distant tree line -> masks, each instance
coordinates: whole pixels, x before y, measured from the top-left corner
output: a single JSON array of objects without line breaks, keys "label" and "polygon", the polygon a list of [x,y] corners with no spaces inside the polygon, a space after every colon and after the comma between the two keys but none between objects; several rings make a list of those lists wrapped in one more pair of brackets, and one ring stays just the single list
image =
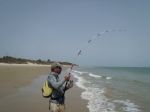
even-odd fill
[{"label": "distant tree line", "polygon": [[[4,56],[0,58],[0,63],[9,63],[14,64],[12,63],[19,64],[26,64],[30,63],[37,64],[47,64],[48,65],[53,63],[55,61],[51,61],[49,58],[47,61],[39,59],[37,60],[26,59],[22,58],[18,58],[10,56]],[[72,63],[68,62],[59,62],[60,64],[67,65],[72,65]],[[74,63],[73,65],[75,65]]]}]

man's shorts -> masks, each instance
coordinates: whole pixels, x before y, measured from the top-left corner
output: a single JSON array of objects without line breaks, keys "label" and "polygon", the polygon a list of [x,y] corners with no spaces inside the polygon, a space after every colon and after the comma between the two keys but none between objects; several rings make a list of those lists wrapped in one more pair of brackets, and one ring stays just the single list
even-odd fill
[{"label": "man's shorts", "polygon": [[65,105],[63,104],[56,104],[51,102],[49,105],[50,111],[51,112],[66,112],[64,111],[65,109]]}]

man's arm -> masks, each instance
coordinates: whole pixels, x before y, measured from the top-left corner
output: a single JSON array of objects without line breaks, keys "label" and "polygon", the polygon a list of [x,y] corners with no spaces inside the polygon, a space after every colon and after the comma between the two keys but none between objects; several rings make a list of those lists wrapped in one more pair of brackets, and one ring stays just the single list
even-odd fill
[{"label": "man's arm", "polygon": [[57,90],[62,94],[64,94],[66,90],[67,90],[73,87],[73,80],[68,80],[70,81],[66,81],[66,83]]},{"label": "man's arm", "polygon": [[65,84],[65,80],[62,80],[57,82],[54,76],[50,75],[52,76],[48,76],[48,81],[49,83],[54,89],[59,90],[60,87],[63,86],[64,82]]}]

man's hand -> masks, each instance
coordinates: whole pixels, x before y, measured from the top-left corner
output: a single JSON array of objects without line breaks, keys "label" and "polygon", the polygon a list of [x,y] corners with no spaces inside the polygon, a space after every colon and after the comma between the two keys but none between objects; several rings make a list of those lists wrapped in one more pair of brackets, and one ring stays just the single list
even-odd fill
[{"label": "man's hand", "polygon": [[69,80],[66,86],[66,90],[67,90],[73,87],[73,80]]},{"label": "man's hand", "polygon": [[70,79],[70,75],[65,75],[64,77],[65,81],[69,81]]}]

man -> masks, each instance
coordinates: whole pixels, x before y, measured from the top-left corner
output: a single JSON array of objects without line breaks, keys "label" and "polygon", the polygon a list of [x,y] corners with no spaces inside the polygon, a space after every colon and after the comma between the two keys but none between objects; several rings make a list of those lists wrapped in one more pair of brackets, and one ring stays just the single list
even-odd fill
[{"label": "man", "polygon": [[50,112],[64,112],[65,108],[65,91],[70,88],[73,87],[73,81],[70,81],[70,76],[69,74],[64,76],[65,77],[61,80],[60,81],[59,75],[61,74],[62,68],[60,64],[58,63],[53,63],[51,66],[51,72],[48,76],[48,82],[49,86],[53,88],[53,90],[49,103],[50,101],[49,106]]}]

